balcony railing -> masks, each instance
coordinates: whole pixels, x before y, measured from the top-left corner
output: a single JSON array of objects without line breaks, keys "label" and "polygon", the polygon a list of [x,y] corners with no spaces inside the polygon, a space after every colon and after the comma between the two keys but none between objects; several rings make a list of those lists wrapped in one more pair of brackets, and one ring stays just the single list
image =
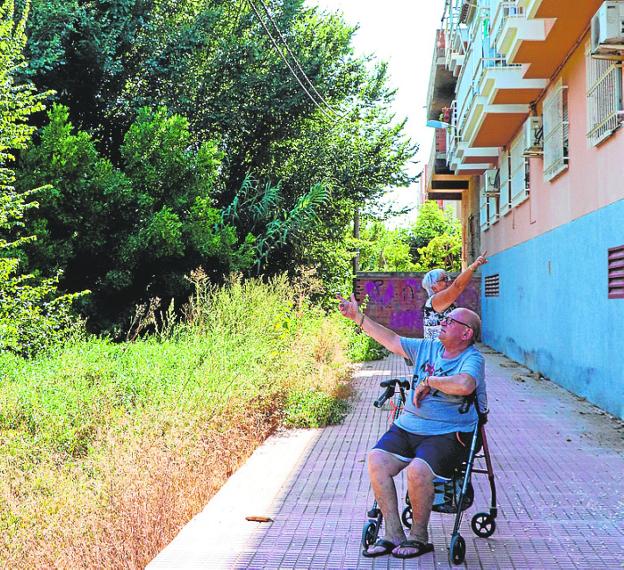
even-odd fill
[{"label": "balcony railing", "polygon": [[451,164],[453,162],[457,149],[457,147],[461,139],[460,131],[459,131],[457,123],[457,101],[455,100],[451,103],[450,114],[450,122],[451,126],[447,131],[447,139],[446,143],[447,151],[447,164]]},{"label": "balcony railing", "polygon": [[466,41],[466,25],[461,20],[462,10],[466,0],[447,0],[446,4],[444,28],[446,44],[446,62],[447,68],[451,69],[451,58],[457,46]]},{"label": "balcony railing", "polygon": [[451,105],[451,113],[450,122],[451,126],[447,131],[447,163],[450,165],[454,158],[456,153],[458,144],[461,140],[461,134],[458,127],[457,120],[457,100],[454,100]]},{"label": "balcony railing", "polygon": [[505,1],[499,2],[491,22],[491,35],[493,45],[498,45],[499,39],[502,32],[507,21],[512,18],[524,18],[524,9],[518,5],[516,0]]}]

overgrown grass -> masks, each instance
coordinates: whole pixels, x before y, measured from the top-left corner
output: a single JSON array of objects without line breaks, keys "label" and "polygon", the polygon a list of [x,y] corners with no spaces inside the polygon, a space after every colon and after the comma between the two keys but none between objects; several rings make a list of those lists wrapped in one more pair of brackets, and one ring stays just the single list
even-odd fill
[{"label": "overgrown grass", "polygon": [[0,566],[15,568],[142,568],[204,504],[258,444],[279,425],[318,426],[341,420],[349,393],[347,349],[349,330],[339,316],[329,317],[311,305],[282,278],[268,283],[234,281],[224,288],[211,289],[199,275],[196,296],[187,308],[184,324],[165,323],[159,333],[132,343],[118,344],[96,338],[76,342],[29,361],[8,353],[0,356],[2,387],[0,391]]}]

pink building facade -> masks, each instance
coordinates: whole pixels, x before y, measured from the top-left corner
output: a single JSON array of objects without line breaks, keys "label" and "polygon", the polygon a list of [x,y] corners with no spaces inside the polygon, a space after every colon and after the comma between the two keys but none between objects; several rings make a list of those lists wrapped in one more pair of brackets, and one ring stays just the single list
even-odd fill
[{"label": "pink building facade", "polygon": [[[464,237],[468,251],[487,250],[490,263],[485,267],[482,297],[483,336],[486,343],[619,417],[624,417],[624,155],[622,52],[624,41],[607,34],[619,26],[605,23],[616,18],[624,31],[624,2],[590,0],[559,2],[553,0],[479,1],[448,0],[444,17],[447,52],[444,62],[445,71],[452,70],[452,80],[434,63],[428,111],[433,118],[443,108],[451,109],[451,126],[447,130],[446,172],[438,171],[430,163],[426,189],[430,197],[453,190],[461,202],[465,229],[478,220],[478,231]],[[443,98],[452,84],[452,96]]]}]

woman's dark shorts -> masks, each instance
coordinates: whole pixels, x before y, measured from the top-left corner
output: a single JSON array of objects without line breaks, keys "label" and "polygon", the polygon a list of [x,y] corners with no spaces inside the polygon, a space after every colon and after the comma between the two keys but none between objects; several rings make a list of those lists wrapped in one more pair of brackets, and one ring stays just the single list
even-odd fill
[{"label": "woman's dark shorts", "polygon": [[441,435],[427,436],[412,434],[393,424],[373,448],[389,452],[402,461],[409,462],[416,457],[427,463],[437,477],[448,479],[452,478],[454,470],[466,460],[469,442],[471,442],[472,432],[455,432]]}]

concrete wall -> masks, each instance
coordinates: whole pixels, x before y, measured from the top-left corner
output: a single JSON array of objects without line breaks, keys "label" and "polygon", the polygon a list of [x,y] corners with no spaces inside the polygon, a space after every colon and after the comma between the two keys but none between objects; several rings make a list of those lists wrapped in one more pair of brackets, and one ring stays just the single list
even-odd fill
[{"label": "concrete wall", "polygon": [[607,248],[624,245],[624,199],[492,256],[484,269],[484,276],[500,274],[500,297],[481,297],[484,326],[483,339],[486,343],[619,417],[624,418],[624,299],[608,299],[607,276]]},{"label": "concrete wall", "polygon": [[[357,274],[354,284],[354,292],[359,303],[368,297],[368,302],[365,311],[366,315],[403,336],[423,338],[423,307],[428,295],[421,285],[424,273],[365,272]],[[480,300],[481,276],[476,276],[459,298],[455,305],[469,308],[480,314]]]}]

